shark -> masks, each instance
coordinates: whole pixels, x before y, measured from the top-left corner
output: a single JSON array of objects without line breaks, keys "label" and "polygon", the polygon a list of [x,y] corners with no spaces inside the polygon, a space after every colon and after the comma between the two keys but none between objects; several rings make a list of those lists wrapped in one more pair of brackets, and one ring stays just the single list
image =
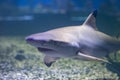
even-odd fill
[{"label": "shark", "polygon": [[109,54],[117,51],[120,50],[120,40],[119,40],[116,38],[110,36],[98,30],[97,26],[96,25],[96,17],[98,12],[99,11],[95,10],[93,12],[92,11],[82,25],[74,26],[68,26],[60,28],[58,28],[50,30],[43,32],[30,35],[25,38],[27,43],[37,48],[41,53],[45,54],[44,59],[44,64],[49,67],[57,60],[61,58],[69,58],[86,61],[98,61],[107,62],[104,58],[109,55]]}]

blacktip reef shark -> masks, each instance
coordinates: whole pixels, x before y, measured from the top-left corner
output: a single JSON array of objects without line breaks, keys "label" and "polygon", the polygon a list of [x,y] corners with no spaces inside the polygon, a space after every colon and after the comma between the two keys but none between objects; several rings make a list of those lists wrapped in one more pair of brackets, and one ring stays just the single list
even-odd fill
[{"label": "blacktip reef shark", "polygon": [[31,35],[27,37],[26,38],[27,43],[35,47],[41,52],[45,54],[44,61],[45,64],[49,67],[51,66],[53,62],[54,62],[58,59],[63,58],[71,58],[75,59],[91,61],[91,60],[95,61],[99,61],[108,62],[104,59],[103,58],[107,56],[111,53],[120,50],[120,41],[115,38],[110,37],[110,36],[99,31],[96,26],[96,23],[97,9],[90,14],[82,25],[78,26],[71,26],[60,28],[55,29],[44,32]]}]

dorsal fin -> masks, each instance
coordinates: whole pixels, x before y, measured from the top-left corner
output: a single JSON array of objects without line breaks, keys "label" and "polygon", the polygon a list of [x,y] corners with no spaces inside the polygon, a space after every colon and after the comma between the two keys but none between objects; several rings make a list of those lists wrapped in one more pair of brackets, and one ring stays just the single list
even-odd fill
[{"label": "dorsal fin", "polygon": [[96,30],[97,30],[96,23],[97,10],[94,10],[87,18],[83,24],[84,25],[86,25]]}]

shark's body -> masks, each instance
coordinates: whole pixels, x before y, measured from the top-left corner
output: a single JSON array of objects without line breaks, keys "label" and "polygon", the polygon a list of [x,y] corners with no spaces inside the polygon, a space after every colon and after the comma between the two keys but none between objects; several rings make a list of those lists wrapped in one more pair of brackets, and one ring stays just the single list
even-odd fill
[{"label": "shark's body", "polygon": [[120,49],[120,41],[105,34],[97,30],[96,26],[96,22],[95,18],[97,13],[97,11],[95,11],[89,15],[87,19],[83,24],[84,25],[78,26],[72,26],[61,28],[55,29],[45,32],[31,35],[26,38],[27,42],[34,46],[38,48],[38,50],[42,52],[46,55],[44,59],[45,64],[48,66],[50,66],[53,62],[62,57],[66,57],[71,58],[85,60],[90,60],[105,61],[102,59],[101,58],[106,56],[110,54],[108,53],[115,52]]}]

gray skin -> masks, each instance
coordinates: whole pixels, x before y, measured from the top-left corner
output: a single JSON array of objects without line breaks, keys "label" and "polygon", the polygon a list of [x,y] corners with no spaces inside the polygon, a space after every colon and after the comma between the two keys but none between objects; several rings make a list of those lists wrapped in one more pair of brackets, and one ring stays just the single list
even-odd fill
[{"label": "gray skin", "polygon": [[120,50],[120,41],[115,38],[113,38],[108,35],[101,32],[97,30],[96,23],[96,19],[97,11],[95,10],[90,14],[84,23],[80,26],[71,26],[55,29],[44,32],[31,35],[27,37],[26,38],[27,43],[28,43],[37,48],[38,48],[39,51],[45,54],[44,61],[45,64],[49,67],[50,67],[52,63],[56,61],[58,59],[62,57],[66,58],[70,58],[82,60],[87,60],[102,61],[107,62],[101,58],[107,56],[111,53]]}]

